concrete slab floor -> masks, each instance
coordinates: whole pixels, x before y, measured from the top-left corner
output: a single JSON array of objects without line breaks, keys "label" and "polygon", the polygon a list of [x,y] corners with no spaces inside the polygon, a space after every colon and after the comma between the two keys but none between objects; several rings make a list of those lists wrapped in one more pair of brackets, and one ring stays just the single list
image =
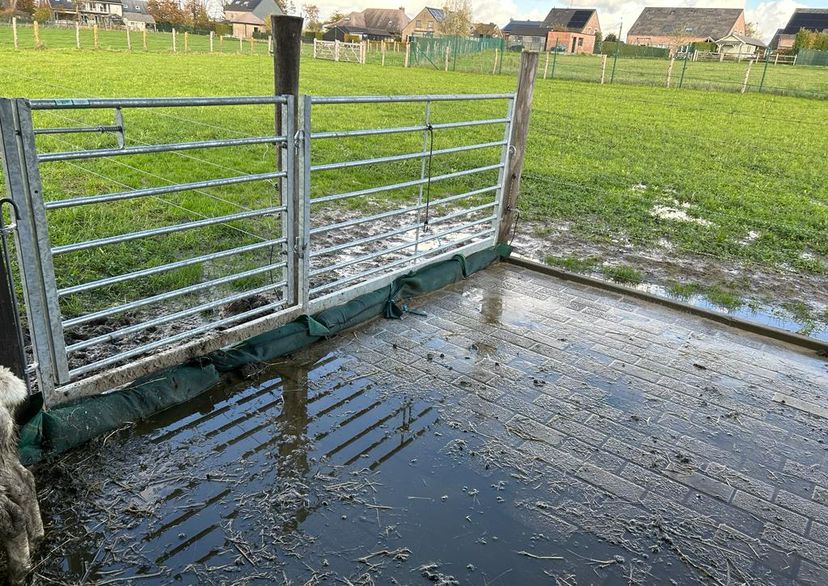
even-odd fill
[{"label": "concrete slab floor", "polygon": [[411,314],[398,321],[378,320],[275,363],[249,369],[195,401],[95,441],[37,470],[48,536],[36,559],[34,583],[443,584],[828,584],[828,454],[826,443],[828,369],[824,358],[667,309],[580,286],[507,265],[497,265],[455,286],[416,301],[424,316]]}]

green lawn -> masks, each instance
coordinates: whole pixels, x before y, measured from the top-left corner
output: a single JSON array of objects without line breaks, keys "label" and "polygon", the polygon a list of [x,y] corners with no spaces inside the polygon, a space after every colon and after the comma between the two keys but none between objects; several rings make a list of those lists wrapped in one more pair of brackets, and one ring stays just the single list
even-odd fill
[{"label": "green lawn", "polygon": [[[828,101],[771,95],[720,93],[554,80],[537,81],[520,205],[523,219],[567,228],[569,234],[587,244],[667,250],[674,259],[687,257],[782,272],[808,281],[828,276]],[[236,95],[268,94],[272,88],[272,65],[266,56],[75,51],[0,51],[0,95],[33,97]],[[43,172],[47,199],[161,184],[166,180],[189,181],[232,172],[271,171],[273,151],[261,146],[225,151],[193,152],[201,161],[178,156],[130,158],[128,167],[109,161],[57,165]],[[325,62],[306,58],[302,65],[301,91],[314,94],[396,94],[513,91],[512,77]],[[182,119],[177,112],[157,112],[127,117],[127,137],[142,142],[202,139],[267,133],[272,123],[272,110],[246,107],[213,112],[196,108]],[[222,226],[169,240],[159,245],[128,246],[57,258],[60,284],[69,284],[122,271],[126,266],[149,266],[204,245],[243,243],[250,236]],[[138,205],[126,203],[55,213],[50,233],[54,243],[70,242],[81,236],[114,234],[192,217],[165,202],[146,198]],[[422,106],[321,108],[315,118],[316,128],[354,128],[419,122]],[[315,163],[422,149],[422,136],[398,135],[384,139],[340,141],[315,148]],[[412,179],[419,175],[419,163],[383,167],[380,177],[371,169],[315,177],[314,195]],[[210,192],[221,199],[190,194],[166,198],[207,215],[239,211],[224,199],[258,205],[271,199],[274,191],[254,185]],[[470,106],[435,107],[432,118],[498,116],[495,105],[476,103]],[[191,268],[144,284],[148,293],[211,276]],[[490,152],[435,161],[434,174],[486,160]],[[411,191],[353,201],[357,208],[370,209],[413,198]],[[460,135],[435,137],[435,148],[458,138],[478,142],[500,138],[491,130],[479,129]],[[107,122],[108,113],[73,115],[72,121],[40,114],[40,123]],[[252,225],[257,234],[279,235],[279,227],[270,219]],[[73,145],[105,145],[99,137],[70,137]],[[77,299],[64,307],[69,314],[95,300]],[[436,187],[446,192],[474,186],[470,182]],[[61,148],[61,142],[42,140],[42,148]],[[112,298],[128,292],[112,288]]]}]

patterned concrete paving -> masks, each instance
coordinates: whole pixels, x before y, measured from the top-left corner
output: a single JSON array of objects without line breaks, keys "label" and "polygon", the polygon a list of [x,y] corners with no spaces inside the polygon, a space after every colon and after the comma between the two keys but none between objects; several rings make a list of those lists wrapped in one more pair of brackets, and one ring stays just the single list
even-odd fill
[{"label": "patterned concrete paving", "polygon": [[680,313],[502,264],[415,302],[420,312],[398,321],[379,320],[232,380],[199,400],[69,454],[39,473],[51,538],[36,573],[36,581],[105,581],[142,575],[142,583],[418,583],[697,584],[828,584],[828,369],[823,357]]}]

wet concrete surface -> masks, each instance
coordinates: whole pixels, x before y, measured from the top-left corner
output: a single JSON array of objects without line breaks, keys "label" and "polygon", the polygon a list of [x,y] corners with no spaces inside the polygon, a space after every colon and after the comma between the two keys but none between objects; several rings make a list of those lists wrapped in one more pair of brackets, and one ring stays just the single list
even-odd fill
[{"label": "wet concrete surface", "polygon": [[815,414],[827,407],[828,370],[825,359],[669,310],[500,264],[457,285],[416,301],[418,312],[398,321],[378,320],[279,361],[241,372],[195,401],[99,439],[36,469],[49,538],[35,560],[34,583],[235,584],[760,584],[828,584],[828,421]]}]

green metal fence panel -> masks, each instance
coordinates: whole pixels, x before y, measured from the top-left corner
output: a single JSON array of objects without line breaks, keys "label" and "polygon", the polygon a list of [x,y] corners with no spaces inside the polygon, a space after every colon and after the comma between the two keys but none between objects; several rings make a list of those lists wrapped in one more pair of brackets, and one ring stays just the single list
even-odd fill
[{"label": "green metal fence panel", "polygon": [[824,51],[812,49],[800,49],[797,55],[796,64],[802,65],[823,66],[828,66],[828,51]]}]

